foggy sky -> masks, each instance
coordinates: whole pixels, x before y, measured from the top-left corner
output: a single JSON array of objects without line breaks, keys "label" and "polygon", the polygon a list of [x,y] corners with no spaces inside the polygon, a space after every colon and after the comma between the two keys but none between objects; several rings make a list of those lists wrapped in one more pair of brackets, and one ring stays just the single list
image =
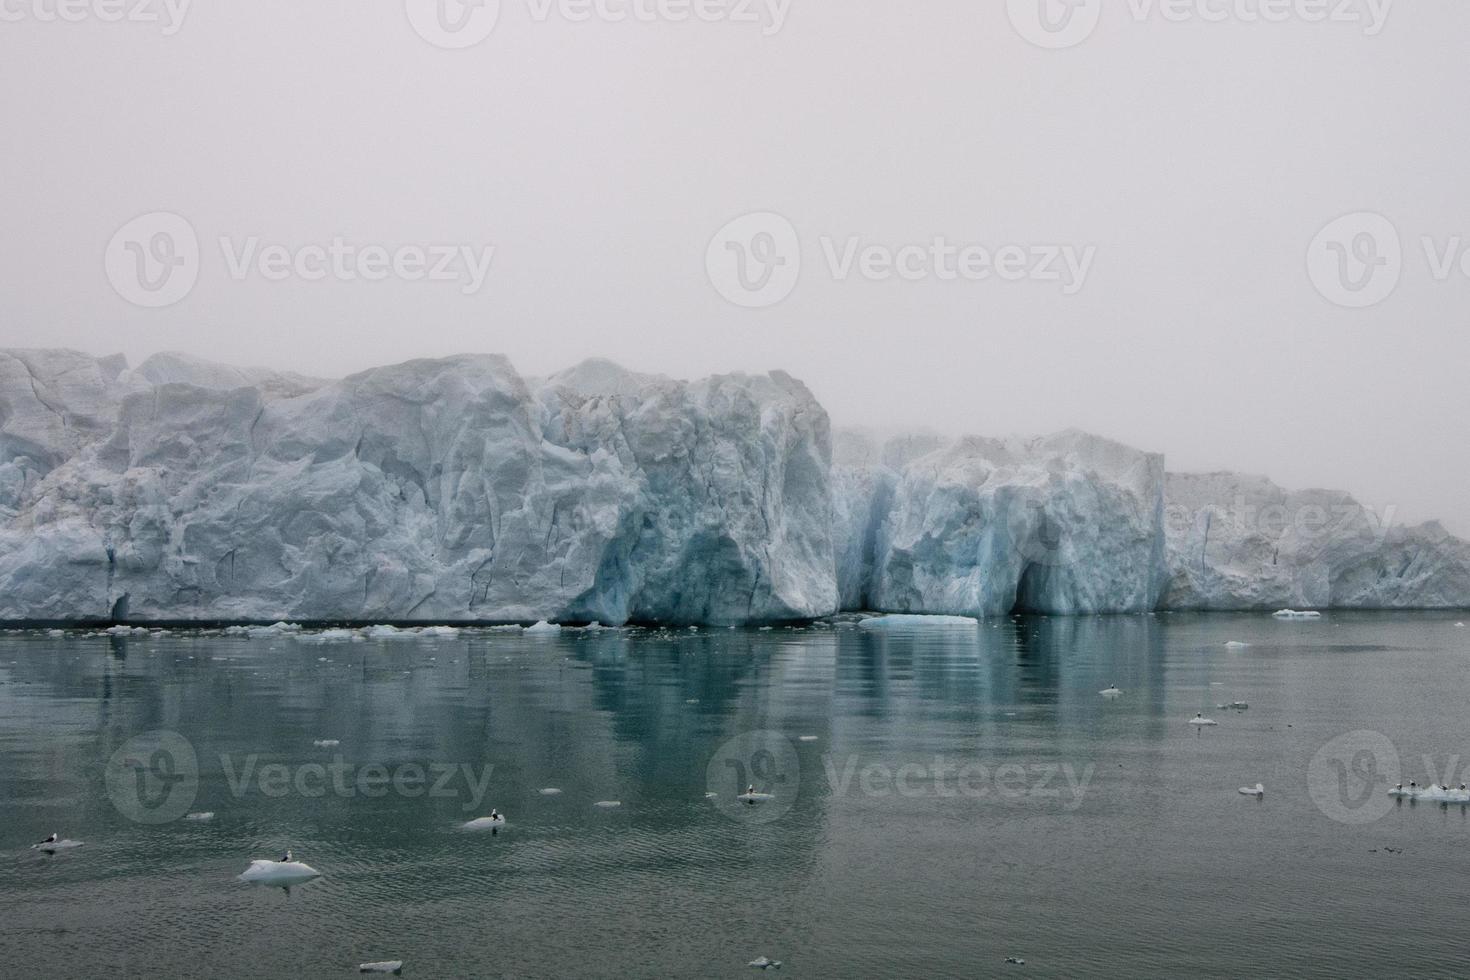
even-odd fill
[{"label": "foggy sky", "polygon": [[[416,34],[401,0],[197,0],[171,37],[160,23],[39,20],[57,0],[3,0],[16,22],[0,21],[0,215],[0,346],[64,346],[139,360],[160,349],[333,376],[412,357],[502,351],[526,374],[546,374],[593,355],[676,376],[781,368],[807,381],[838,423],[1029,435],[1076,425],[1168,456],[1170,468],[1263,472],[1289,487],[1342,487],[1405,518],[1439,517],[1465,534],[1470,276],[1458,269],[1438,282],[1421,239],[1443,248],[1470,234],[1466,44],[1470,7],[1461,0],[1398,0],[1375,37],[1361,23],[1249,22],[1260,0],[1209,0],[1224,22],[1134,17],[1135,0],[1108,0],[1095,34],[1073,49],[1044,50],[1016,32],[1002,0],[791,0],[783,25],[536,19],[532,0],[503,0],[494,33],[466,50],[442,50]],[[467,296],[458,282],[233,279],[220,241],[286,246],[447,244],[496,249],[484,288]],[[854,235],[864,244],[1095,247],[1095,260],[1075,296],[1053,281],[835,280],[822,239],[840,251]],[[1308,246],[1332,219],[1361,210],[1385,215],[1403,237],[1403,276],[1396,292],[1368,310],[1342,308],[1320,294],[1308,273]],[[782,214],[800,235],[802,276],[782,303],[750,310],[723,299],[706,272],[706,247],[722,225],[751,211]],[[131,304],[109,283],[104,256],[115,233],[133,218],[161,210],[185,217],[201,242],[198,283],[179,303],[156,310]]]}]

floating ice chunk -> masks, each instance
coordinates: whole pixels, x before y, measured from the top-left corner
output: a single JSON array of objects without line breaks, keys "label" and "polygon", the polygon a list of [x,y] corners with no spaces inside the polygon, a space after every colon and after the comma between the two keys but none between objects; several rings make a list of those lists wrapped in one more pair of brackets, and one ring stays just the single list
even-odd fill
[{"label": "floating ice chunk", "polygon": [[1109,688],[1099,692],[1101,696],[1108,698],[1115,698],[1121,696],[1124,692],[1115,686],[1110,686]]},{"label": "floating ice chunk", "polygon": [[461,825],[462,830],[472,831],[497,830],[506,825],[506,818],[502,813],[494,816],[488,816],[469,821]]},{"label": "floating ice chunk", "polygon": [[707,792],[703,797],[708,800],[717,798],[719,794],[712,792]]},{"label": "floating ice chunk", "polygon": [[779,969],[782,965],[780,961],[775,961],[765,956],[761,956],[749,962],[748,967],[757,968],[764,970],[775,969]]},{"label": "floating ice chunk", "polygon": [[147,635],[149,631],[143,627],[131,627],[120,625],[108,628],[102,632],[106,635],[115,636],[136,636]]},{"label": "floating ice chunk", "polygon": [[205,822],[212,821],[215,817],[214,811],[202,811],[187,814],[185,819],[189,821],[200,822]]},{"label": "floating ice chunk", "polygon": [[819,736],[813,735],[803,735],[798,737],[798,742],[807,742],[807,743],[819,741]]},{"label": "floating ice chunk", "polygon": [[1198,715],[1189,721],[1189,724],[1199,727],[1213,727],[1218,725],[1218,722],[1212,719],[1206,718],[1202,715]]},{"label": "floating ice chunk", "polygon": [[313,742],[313,746],[320,748],[332,748],[340,746],[341,744],[340,740],[334,739],[320,739]]},{"label": "floating ice chunk", "polygon": [[64,630],[58,629],[48,630],[47,635],[51,637],[64,637],[66,634]]},{"label": "floating ice chunk", "polygon": [[322,876],[319,872],[302,862],[291,861],[255,860],[237,879],[243,882],[284,886],[304,883]]},{"label": "floating ice chunk", "polygon": [[1217,705],[1217,708],[1224,710],[1234,710],[1241,711],[1249,709],[1249,703],[1241,701],[1237,701],[1229,703]]},{"label": "floating ice chunk", "polygon": [[493,626],[489,628],[489,632],[504,633],[520,633],[524,631],[524,627],[516,624],[503,625]]},{"label": "floating ice chunk", "polygon": [[404,963],[400,960],[364,963],[359,966],[359,973],[381,973],[398,975],[402,973]]},{"label": "floating ice chunk", "polygon": [[752,805],[772,801],[776,798],[774,794],[759,792],[749,792],[738,795],[735,799]]},{"label": "floating ice chunk", "polygon": [[1404,799],[1429,802],[1470,804],[1470,789],[1453,789],[1435,784],[1427,787],[1420,787],[1411,784],[1408,788],[1400,785],[1388,791],[1389,796]]},{"label": "floating ice chunk", "polygon": [[525,632],[529,635],[553,635],[558,634],[563,630],[560,625],[549,623],[543,620],[526,629]]},{"label": "floating ice chunk", "polygon": [[245,635],[252,638],[266,639],[281,636],[299,634],[302,629],[301,625],[282,622],[278,622],[268,626],[245,627]]},{"label": "floating ice chunk", "polygon": [[84,842],[67,839],[47,840],[31,846],[33,850],[39,850],[52,855],[58,851],[74,849],[84,846]]},{"label": "floating ice chunk", "polygon": [[593,805],[598,808],[609,809],[618,808],[622,806],[621,801],[599,801]]},{"label": "floating ice chunk", "polygon": [[895,629],[916,629],[938,627],[978,627],[979,621],[973,617],[934,615],[885,615],[862,620],[859,624],[859,628],[872,630]]},{"label": "floating ice chunk", "polygon": [[1023,966],[1027,963],[1024,959],[1012,956],[1007,956],[1004,962],[1008,965],[1014,965]]},{"label": "floating ice chunk", "polygon": [[457,627],[442,626],[435,626],[427,627],[422,630],[422,635],[430,637],[443,638],[454,638],[459,636],[460,631]]},{"label": "floating ice chunk", "polygon": [[563,791],[561,789],[552,787],[544,788],[539,791],[540,795],[545,796],[556,796],[561,795]]},{"label": "floating ice chunk", "polygon": [[1240,641],[1232,641],[1225,642],[1225,647],[1229,649],[1241,649],[1248,648],[1251,644]]},{"label": "floating ice chunk", "polygon": [[1281,620],[1316,620],[1322,618],[1322,613],[1315,611],[1299,611],[1288,609],[1282,609],[1272,614],[1274,618]]},{"label": "floating ice chunk", "polygon": [[1264,785],[1258,782],[1254,787],[1241,787],[1238,791],[1240,795],[1253,796],[1259,798],[1264,796]]}]

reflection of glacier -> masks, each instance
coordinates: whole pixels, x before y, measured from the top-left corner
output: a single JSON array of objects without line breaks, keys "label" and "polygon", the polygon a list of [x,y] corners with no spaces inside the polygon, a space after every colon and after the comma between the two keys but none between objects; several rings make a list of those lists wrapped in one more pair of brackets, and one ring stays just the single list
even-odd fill
[{"label": "reflection of glacier", "polygon": [[835,454],[827,416],[803,385],[784,374],[721,376],[687,384],[592,361],[546,379],[522,379],[503,358],[487,356],[411,362],[332,381],[160,355],[138,365],[62,351],[0,351],[0,621],[124,620],[577,621],[731,624],[807,619],[846,609],[995,616],[1014,611],[1062,614],[1294,607],[1436,607],[1470,605],[1470,547],[1435,525],[1395,528],[1340,493],[1289,493],[1253,477],[1165,475],[1163,458],[1078,432],[1025,441],[909,436],[885,441],[839,432]]}]

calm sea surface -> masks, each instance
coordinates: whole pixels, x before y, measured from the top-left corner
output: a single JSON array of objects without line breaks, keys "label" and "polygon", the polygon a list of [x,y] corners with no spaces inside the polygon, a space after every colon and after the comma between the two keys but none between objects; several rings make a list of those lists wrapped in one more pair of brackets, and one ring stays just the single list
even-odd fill
[{"label": "calm sea surface", "polygon": [[[1336,614],[1305,624],[1234,615],[1009,620],[966,629],[884,634],[844,625],[762,631],[500,633],[315,645],[297,638],[0,635],[0,975],[19,977],[350,977],[363,961],[402,959],[412,977],[744,977],[763,954],[793,977],[1470,976],[1470,812],[1459,806],[1391,803],[1384,792],[1398,779],[1470,781],[1470,635],[1451,614]],[[324,877],[287,890],[237,882],[250,861],[290,849]],[[494,806],[510,819],[496,835],[459,829]],[[85,845],[48,856],[29,847],[52,831]],[[733,799],[751,783],[773,798],[751,806]],[[183,812],[214,812],[211,820],[173,819]],[[1262,782],[1262,800],[1236,792]],[[1201,712],[1219,726],[1188,725]]]}]

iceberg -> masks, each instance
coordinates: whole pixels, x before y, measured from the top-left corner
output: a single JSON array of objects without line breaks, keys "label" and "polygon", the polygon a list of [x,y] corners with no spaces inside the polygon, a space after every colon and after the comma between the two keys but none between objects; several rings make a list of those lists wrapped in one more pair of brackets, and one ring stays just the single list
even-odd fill
[{"label": "iceberg", "polygon": [[871,630],[913,630],[931,628],[977,627],[980,621],[972,617],[936,615],[885,615],[864,619],[858,624],[860,629]]}]

